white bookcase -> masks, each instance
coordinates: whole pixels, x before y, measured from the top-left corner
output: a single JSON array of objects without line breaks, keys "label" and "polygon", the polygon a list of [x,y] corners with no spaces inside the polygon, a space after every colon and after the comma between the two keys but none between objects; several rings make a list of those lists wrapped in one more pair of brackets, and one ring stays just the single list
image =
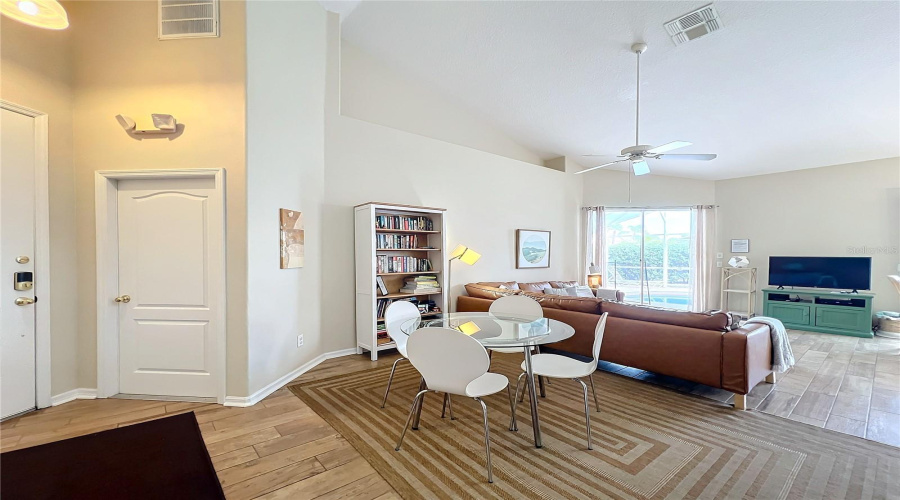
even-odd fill
[{"label": "white bookcase", "polygon": [[[445,239],[446,217],[444,209],[373,202],[355,206],[355,268],[357,353],[370,352],[372,360],[376,360],[380,351],[395,348],[395,344],[388,338],[379,338],[378,334],[384,320],[377,313],[379,299],[434,301],[435,305],[443,312],[447,311],[446,277],[444,271],[448,258]],[[411,257],[430,261],[431,271],[379,272],[377,264],[379,256],[398,257]],[[376,228],[376,216],[425,217],[432,221],[432,230],[400,228]],[[433,275],[437,277],[441,292],[430,294],[409,294],[400,292],[406,279],[418,275]],[[379,248],[378,243],[379,235],[406,237],[416,237],[416,248]],[[380,276],[389,294],[381,295],[377,281]],[[422,317],[437,317],[440,313],[424,313]]]}]

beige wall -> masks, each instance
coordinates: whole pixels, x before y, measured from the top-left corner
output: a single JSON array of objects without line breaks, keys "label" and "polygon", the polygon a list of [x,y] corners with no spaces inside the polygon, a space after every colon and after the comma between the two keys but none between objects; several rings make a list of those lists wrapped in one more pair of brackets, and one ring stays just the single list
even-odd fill
[{"label": "beige wall", "polygon": [[75,195],[72,155],[73,147],[73,99],[71,54],[72,34],[70,30],[50,31],[24,25],[0,16],[0,98],[13,103],[40,111],[48,115],[49,137],[49,182],[51,242],[50,253],[51,287],[51,357],[52,363],[51,394],[58,394],[78,387],[78,341],[75,244],[76,238],[74,205]]},{"label": "beige wall", "polygon": [[[247,2],[248,55],[247,118],[248,307],[249,390],[251,394],[322,354],[321,302],[330,299],[322,295],[323,224],[322,219],[324,188],[324,128],[326,13],[317,2]],[[302,211],[305,225],[305,265],[298,269],[280,269],[278,214],[280,208]],[[305,336],[303,348],[296,346],[299,333]]]},{"label": "beige wall", "polygon": [[[355,347],[354,305],[353,206],[370,201],[442,207],[447,209],[447,241],[450,248],[462,242],[483,254],[482,259],[472,267],[457,262],[453,268],[454,296],[461,292],[465,283],[486,280],[517,280],[526,282],[548,279],[576,279],[578,272],[578,211],[582,204],[580,180],[574,175],[338,114],[336,61],[339,39],[337,19],[331,16],[329,27],[329,60],[328,105],[326,115],[326,153],[324,223],[323,283],[320,291],[324,297],[322,323],[325,352]],[[517,228],[552,230],[550,269],[515,270],[515,232]]]},{"label": "beige wall", "polygon": [[475,116],[457,103],[421,84],[396,72],[371,55],[342,39],[340,61],[342,76],[340,90],[340,111],[342,115],[454,144],[464,146],[533,164],[544,165],[541,155],[517,143],[482,118]]},{"label": "beige wall", "polygon": [[583,194],[585,206],[682,206],[704,204],[712,204],[715,200],[715,182],[704,180],[675,177],[651,175],[631,177],[631,201],[628,195],[628,174],[623,171],[601,169],[580,175],[583,180]]},{"label": "beige wall", "polygon": [[[67,5],[74,39],[74,120],[75,216],[79,306],[78,329],[79,387],[96,387],[95,247],[94,172],[98,170],[117,170],[212,167],[227,169],[227,250],[228,394],[246,395],[246,278],[245,125],[245,61],[244,2],[221,2],[222,29],[220,38],[161,41],[157,39],[157,1],[131,1],[127,2],[79,2]],[[139,128],[150,128],[150,113],[171,113],[185,126],[184,134],[175,139],[133,139],[124,132],[113,117],[121,113],[135,118]]]},{"label": "beige wall", "polygon": [[[900,311],[900,298],[885,276],[896,273],[900,264],[900,158],[872,161],[727,180],[716,182],[716,200],[718,204],[718,251],[724,253],[724,262],[730,258],[730,239],[750,239],[749,258],[752,266],[758,267],[761,288],[768,283],[768,257],[772,255],[827,256],[869,256],[873,257],[872,290],[876,295],[874,304],[876,310]],[[758,294],[757,312],[762,313],[762,295]]]}]

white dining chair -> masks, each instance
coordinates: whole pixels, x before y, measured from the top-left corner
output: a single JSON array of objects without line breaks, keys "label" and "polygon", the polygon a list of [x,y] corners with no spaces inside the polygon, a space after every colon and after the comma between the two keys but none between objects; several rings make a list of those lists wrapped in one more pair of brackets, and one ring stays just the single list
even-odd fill
[{"label": "white dining chair", "polygon": [[[495,315],[500,316],[505,315],[518,318],[532,319],[538,319],[543,318],[543,310],[540,304],[535,300],[529,297],[521,295],[511,295],[498,298],[492,302],[489,308],[489,312]],[[492,352],[511,353],[519,353],[524,350],[518,346],[513,348],[489,348]]]},{"label": "white dining chair", "polygon": [[402,300],[391,303],[386,310],[384,319],[387,332],[390,337],[394,342],[398,352],[402,356],[393,363],[381,408],[385,407],[388,396],[394,376],[397,364],[402,361],[408,359],[407,350],[408,335],[401,330],[402,324],[414,318],[422,318],[417,306],[409,301]]},{"label": "white dining chair", "polygon": [[[538,319],[543,318],[543,310],[539,302],[529,297],[521,295],[511,295],[498,298],[492,302],[489,308],[490,313],[500,316],[506,315],[514,317],[529,319],[531,318]],[[519,347],[512,347],[508,348],[488,348],[492,352],[497,352],[510,354],[523,353],[523,348]],[[543,379],[539,379],[541,396],[545,397],[545,391],[543,383]],[[532,351],[540,352],[540,347],[531,347]]]},{"label": "white dining chair", "polygon": [[[553,354],[537,354],[532,357],[532,367],[534,375],[551,378],[572,379],[581,384],[583,389],[586,424],[587,444],[588,449],[592,450],[589,403],[588,402],[588,388],[581,379],[586,376],[589,380],[595,404],[596,412],[600,410],[592,375],[597,370],[601,346],[607,321],[608,313],[602,313],[595,330],[595,337],[592,349],[593,360],[589,362],[584,362],[565,356]],[[525,375],[525,364],[523,361],[522,368],[523,372],[517,380],[516,396],[518,400],[520,383]]]},{"label": "white dining chair", "polygon": [[437,392],[470,397],[481,404],[483,415],[487,474],[488,482],[492,482],[492,472],[488,418],[488,409],[482,398],[506,390],[510,402],[511,418],[510,431],[515,428],[513,396],[510,391],[509,381],[505,375],[488,372],[490,362],[486,349],[475,339],[457,330],[439,327],[428,327],[417,330],[410,335],[407,346],[410,363],[422,374],[425,388],[416,394],[411,406],[410,412],[401,434],[395,450],[399,451],[413,415],[416,411],[420,400],[428,392]]}]

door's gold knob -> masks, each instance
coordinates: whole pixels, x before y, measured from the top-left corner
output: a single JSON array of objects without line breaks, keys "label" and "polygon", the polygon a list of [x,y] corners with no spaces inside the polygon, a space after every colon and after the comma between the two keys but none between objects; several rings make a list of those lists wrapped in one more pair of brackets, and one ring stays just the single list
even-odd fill
[{"label": "door's gold knob", "polygon": [[15,299],[15,303],[17,306],[21,306],[30,305],[34,303],[36,301],[32,298],[23,297],[19,297]]},{"label": "door's gold knob", "polygon": [[117,303],[128,303],[131,301],[131,297],[128,295],[124,295],[117,297],[113,300]]}]

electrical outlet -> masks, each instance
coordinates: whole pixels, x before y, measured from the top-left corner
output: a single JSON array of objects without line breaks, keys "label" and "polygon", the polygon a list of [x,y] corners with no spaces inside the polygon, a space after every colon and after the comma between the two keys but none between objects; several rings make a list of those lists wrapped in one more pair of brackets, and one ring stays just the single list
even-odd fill
[{"label": "electrical outlet", "polygon": [[720,253],[716,253],[718,254],[716,255],[718,259],[722,259],[723,257],[723,253],[719,252]]},{"label": "electrical outlet", "polygon": [[302,347],[304,343],[303,335],[298,335],[297,340],[297,347]]},{"label": "electrical outlet", "polygon": [[716,263],[716,267],[719,268],[723,267],[722,266],[722,261],[717,261]]}]

